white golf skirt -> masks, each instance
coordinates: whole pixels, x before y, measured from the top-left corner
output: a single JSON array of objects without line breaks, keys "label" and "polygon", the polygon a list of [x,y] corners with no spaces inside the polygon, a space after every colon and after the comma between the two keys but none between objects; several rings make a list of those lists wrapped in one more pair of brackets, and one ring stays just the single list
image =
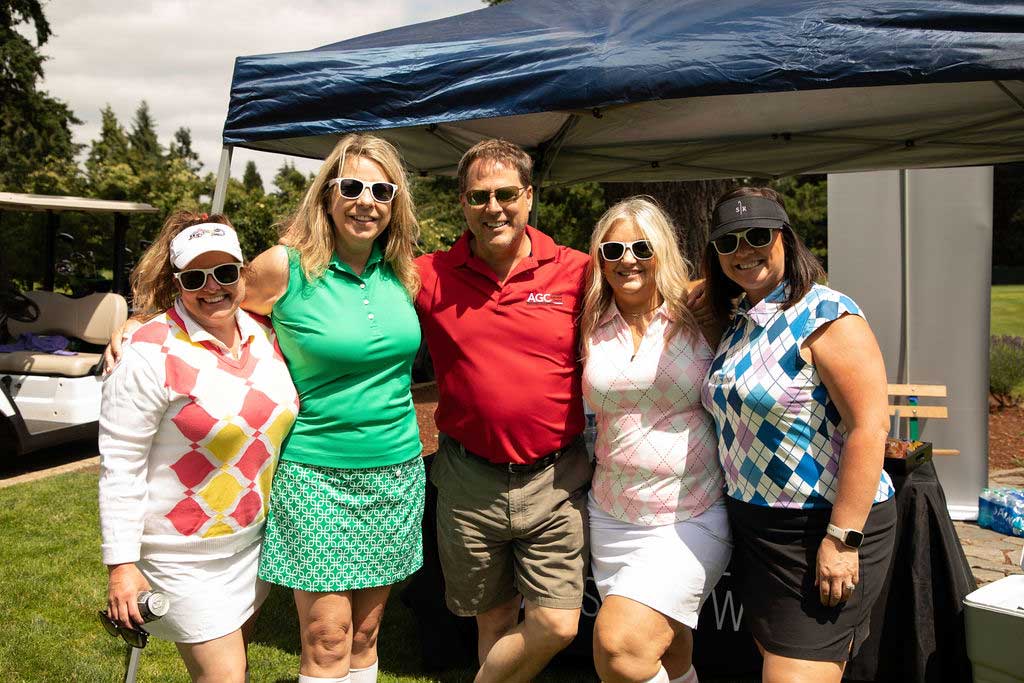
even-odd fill
[{"label": "white golf skirt", "polygon": [[726,569],[732,552],[731,535],[724,501],[719,500],[699,516],[680,522],[656,526],[641,526],[622,521],[611,516],[598,506],[591,495],[588,501],[590,524],[591,558],[593,576],[602,600],[611,595],[622,596],[644,604],[671,619],[692,628],[696,627],[703,602],[712,591]]},{"label": "white golf skirt", "polygon": [[256,577],[261,544],[258,542],[231,557],[183,562],[141,560],[136,564],[154,590],[165,593],[171,602],[167,615],[144,625],[152,636],[178,643],[199,643],[222,637],[240,628],[261,605],[269,592],[269,585]]}]

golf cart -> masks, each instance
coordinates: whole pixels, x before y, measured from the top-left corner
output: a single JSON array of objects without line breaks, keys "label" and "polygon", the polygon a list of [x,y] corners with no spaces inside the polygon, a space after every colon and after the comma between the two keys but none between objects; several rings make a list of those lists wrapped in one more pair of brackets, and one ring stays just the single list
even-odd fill
[{"label": "golf cart", "polygon": [[[0,192],[0,211],[46,212],[48,217],[43,244],[46,262],[43,289],[30,292],[0,291],[0,335],[5,329],[10,339],[1,339],[0,343],[27,338],[21,335],[61,335],[73,340],[81,349],[71,355],[59,355],[35,349],[30,337],[25,349],[0,353],[0,454],[17,456],[44,448],[79,440],[95,439],[97,434],[102,374],[102,347],[127,318],[128,306],[123,294],[127,289],[125,240],[131,214],[157,212],[155,207],[140,203]],[[106,292],[96,292],[73,298],[53,291],[58,269],[57,246],[61,212],[113,213],[115,230],[114,237],[113,277]]]}]

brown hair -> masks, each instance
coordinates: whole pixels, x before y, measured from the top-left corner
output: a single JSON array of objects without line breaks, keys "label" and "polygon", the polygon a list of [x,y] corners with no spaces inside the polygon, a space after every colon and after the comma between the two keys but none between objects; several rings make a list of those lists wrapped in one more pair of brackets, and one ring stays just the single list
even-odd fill
[{"label": "brown hair", "polygon": [[467,191],[468,173],[471,166],[475,161],[479,160],[492,165],[498,164],[516,170],[523,188],[530,186],[533,167],[533,162],[530,156],[519,146],[511,142],[501,139],[487,139],[476,144],[464,153],[459,162],[457,172],[459,190],[460,196]]},{"label": "brown hair", "polygon": [[280,242],[298,250],[300,263],[307,280],[314,280],[323,275],[335,249],[335,240],[329,205],[337,188],[327,182],[342,175],[347,157],[361,157],[379,164],[389,181],[397,185],[398,189],[391,205],[390,222],[377,239],[383,241],[384,257],[413,300],[419,288],[420,280],[413,259],[420,232],[405,170],[397,149],[384,139],[372,135],[350,134],[343,136],[323,163],[295,213],[285,222]]},{"label": "brown hair", "polygon": [[[789,225],[781,229],[785,256],[784,267],[784,277],[788,284],[788,290],[782,303],[782,309],[788,309],[808,293],[816,281],[825,278],[825,272],[820,263]],[[703,273],[706,279],[706,289],[710,304],[717,318],[722,321],[728,321],[733,312],[733,300],[743,292],[742,288],[726,276],[721,267],[717,253],[712,243],[708,241],[703,256]],[[742,186],[732,190],[721,196],[716,203],[713,212],[723,203],[739,197],[757,196],[774,202],[784,208],[783,196],[771,188]]]},{"label": "brown hair", "polygon": [[227,217],[221,214],[206,215],[182,210],[169,215],[151,246],[147,249],[131,272],[130,280],[133,297],[133,307],[137,317],[148,320],[170,308],[179,294],[173,275],[175,271],[170,261],[170,244],[174,237],[187,228],[204,223],[217,223],[233,227]]}]

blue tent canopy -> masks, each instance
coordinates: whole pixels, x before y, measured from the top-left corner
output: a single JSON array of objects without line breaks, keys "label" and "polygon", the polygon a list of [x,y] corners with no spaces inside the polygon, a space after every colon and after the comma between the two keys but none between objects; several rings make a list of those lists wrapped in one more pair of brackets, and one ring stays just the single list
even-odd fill
[{"label": "blue tent canopy", "polygon": [[542,178],[557,184],[585,180],[656,180],[746,176],[768,177],[813,172],[979,164],[1024,159],[1024,3],[986,0],[648,0],[513,0],[495,7],[369,35],[302,52],[240,57],[236,61],[223,144],[316,158],[325,157],[341,133],[373,130],[396,143],[413,170],[450,175],[463,151],[481,138],[505,137],[536,153]]}]

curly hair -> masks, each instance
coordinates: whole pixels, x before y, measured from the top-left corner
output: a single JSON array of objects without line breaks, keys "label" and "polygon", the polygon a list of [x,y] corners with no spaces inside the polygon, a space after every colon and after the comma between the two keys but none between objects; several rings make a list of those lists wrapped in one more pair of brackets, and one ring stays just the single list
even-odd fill
[{"label": "curly hair", "polygon": [[224,214],[209,215],[180,210],[168,216],[155,240],[142,256],[130,274],[130,281],[133,297],[132,302],[136,317],[147,320],[165,311],[172,306],[179,293],[173,275],[175,271],[170,261],[170,244],[174,237],[187,228],[204,223],[218,223],[234,228]]}]

